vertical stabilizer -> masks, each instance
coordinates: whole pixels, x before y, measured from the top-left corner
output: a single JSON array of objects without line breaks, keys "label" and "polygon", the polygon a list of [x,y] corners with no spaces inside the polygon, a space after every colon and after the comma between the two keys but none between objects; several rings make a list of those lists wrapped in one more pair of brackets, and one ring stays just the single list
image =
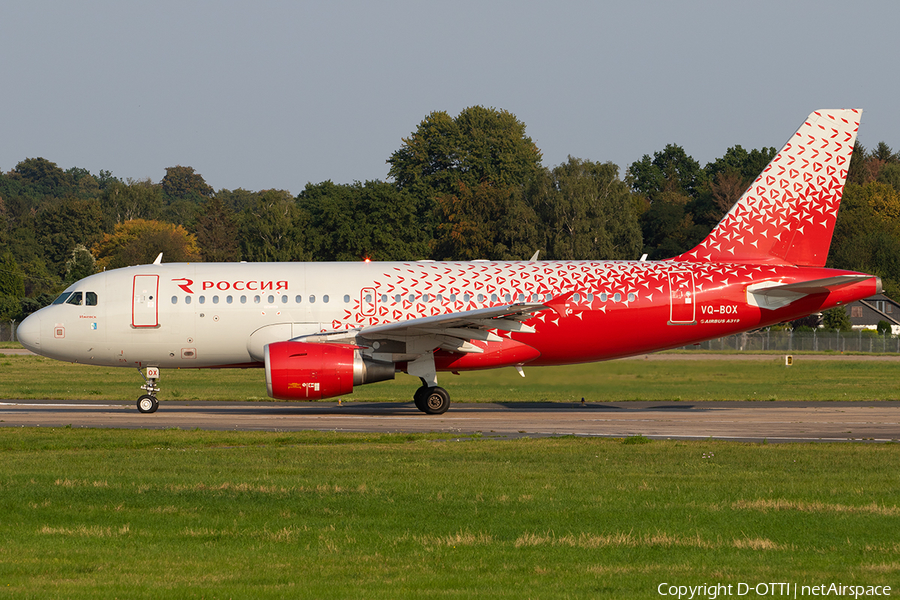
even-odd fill
[{"label": "vertical stabilizer", "polygon": [[811,113],[805,122],[703,242],[692,250],[673,259],[678,261],[788,264],[820,267],[825,265],[862,111],[855,109],[821,110]]}]

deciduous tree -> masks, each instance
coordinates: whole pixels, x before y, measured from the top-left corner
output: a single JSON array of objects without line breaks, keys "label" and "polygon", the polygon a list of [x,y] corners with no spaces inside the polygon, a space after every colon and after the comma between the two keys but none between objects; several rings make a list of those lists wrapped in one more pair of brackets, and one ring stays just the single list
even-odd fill
[{"label": "deciduous tree", "polygon": [[457,194],[462,183],[468,191],[474,191],[482,184],[487,184],[494,190],[505,188],[523,188],[541,171],[541,153],[530,137],[525,134],[525,125],[508,111],[474,106],[463,110],[455,119],[442,110],[430,114],[408,138],[404,138],[402,147],[388,159],[389,173],[398,188],[409,193],[421,202],[418,211],[423,221],[429,221],[437,198]]},{"label": "deciduous tree", "polygon": [[439,196],[437,205],[438,223],[435,236],[433,258],[440,260],[523,260],[539,248],[542,240],[539,234],[537,214],[526,202],[521,188],[496,186],[489,182],[483,182],[473,187],[459,181],[456,193]]},{"label": "deciduous tree", "polygon": [[240,249],[237,234],[238,230],[235,213],[217,196],[204,202],[202,215],[199,220],[196,237],[205,262],[227,262],[240,260]]},{"label": "deciduous tree", "polygon": [[601,163],[569,157],[567,161],[547,172],[540,182],[529,190],[529,197],[539,217],[543,234],[542,245],[546,250],[546,257],[556,259],[637,259],[643,246],[636,206],[628,187],[618,176],[618,167],[612,163]]},{"label": "deciduous tree", "polygon": [[429,257],[427,237],[416,211],[416,204],[410,194],[390,184],[378,181],[357,182],[351,185],[339,185],[327,181],[316,185],[309,184],[297,198],[298,206],[309,218],[307,246],[315,260],[360,260],[366,258],[377,260],[414,260]]},{"label": "deciduous tree", "polygon": [[244,260],[261,262],[278,261],[301,261],[310,259],[304,244],[304,233],[309,219],[299,209],[294,199],[288,192],[279,190],[268,190],[257,195],[252,205],[246,208],[239,219],[239,235],[241,242],[241,252]]},{"label": "deciduous tree", "polygon": [[37,234],[44,248],[44,256],[50,267],[58,275],[63,276],[65,272],[65,265],[76,245],[81,244],[89,246],[99,241],[102,234],[103,215],[100,201],[96,199],[71,199],[57,200],[47,204],[37,217]]},{"label": "deciduous tree", "polygon": [[152,263],[161,251],[166,262],[198,262],[201,257],[195,237],[179,225],[163,222],[140,219],[136,219],[115,225],[114,233],[105,235],[103,239],[92,248],[92,252],[96,258],[98,267],[105,269]]},{"label": "deciduous tree", "polygon": [[179,199],[193,200],[198,202],[213,195],[213,188],[207,184],[202,176],[194,171],[194,167],[178,166],[166,168],[166,173],[161,182],[163,193],[172,200]]}]

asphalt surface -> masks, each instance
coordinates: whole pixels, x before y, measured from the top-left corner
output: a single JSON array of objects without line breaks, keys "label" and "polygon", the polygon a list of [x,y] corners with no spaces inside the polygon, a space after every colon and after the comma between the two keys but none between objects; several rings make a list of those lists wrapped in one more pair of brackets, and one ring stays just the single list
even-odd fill
[{"label": "asphalt surface", "polygon": [[436,432],[458,435],[479,433],[486,437],[513,437],[561,435],[623,437],[638,435],[661,439],[717,439],[761,442],[820,441],[900,441],[900,401],[862,402],[685,402],[549,403],[453,404],[445,415],[432,416],[421,413],[410,403],[322,402],[311,403],[241,402],[162,402],[156,414],[140,414],[132,402],[2,400],[0,404],[0,427],[71,427],[160,429],[167,428],[225,430],[383,432]]},{"label": "asphalt surface", "polygon": [[[140,414],[132,402],[0,400],[0,427],[71,427],[294,431],[308,430],[362,432],[433,432],[504,437],[563,435],[619,437],[638,435],[663,439],[719,439],[760,442],[827,441],[900,441],[900,401],[856,402],[638,402],[573,404],[548,403],[453,404],[447,414],[436,416],[422,414],[410,403],[322,402],[311,403],[243,402],[161,402],[159,411],[152,414]],[[714,354],[692,353],[639,355],[628,360],[773,360],[772,354]],[[816,355],[802,358],[814,360],[867,360],[900,362],[900,355]],[[31,354],[26,350],[0,350],[0,354]]]}]

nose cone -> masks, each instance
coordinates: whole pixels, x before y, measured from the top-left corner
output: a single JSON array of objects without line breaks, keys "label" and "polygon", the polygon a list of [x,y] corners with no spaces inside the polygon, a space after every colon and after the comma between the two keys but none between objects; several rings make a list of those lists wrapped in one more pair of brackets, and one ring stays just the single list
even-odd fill
[{"label": "nose cone", "polygon": [[18,327],[16,332],[19,342],[27,349],[37,354],[41,353],[40,335],[41,329],[41,318],[39,314],[35,313],[27,317]]}]

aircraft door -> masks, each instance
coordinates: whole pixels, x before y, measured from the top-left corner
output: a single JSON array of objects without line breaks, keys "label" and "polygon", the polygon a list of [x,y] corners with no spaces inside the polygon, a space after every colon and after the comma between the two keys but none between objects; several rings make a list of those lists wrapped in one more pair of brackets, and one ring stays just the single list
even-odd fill
[{"label": "aircraft door", "polygon": [[670,272],[668,276],[670,292],[670,325],[689,325],[696,324],[695,314],[696,309],[694,279],[693,272]]},{"label": "aircraft door", "polygon": [[376,290],[373,288],[363,288],[361,291],[361,314],[364,316],[375,316],[377,313],[377,301]]},{"label": "aircraft door", "polygon": [[132,327],[139,328],[158,327],[158,291],[159,275],[154,275],[134,275],[133,294]]}]

